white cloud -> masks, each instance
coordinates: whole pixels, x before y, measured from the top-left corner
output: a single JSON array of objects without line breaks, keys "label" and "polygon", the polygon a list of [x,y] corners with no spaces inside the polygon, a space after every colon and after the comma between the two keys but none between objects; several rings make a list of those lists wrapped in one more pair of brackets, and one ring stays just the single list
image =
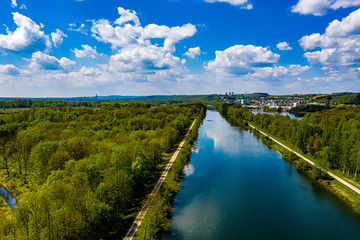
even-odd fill
[{"label": "white cloud", "polygon": [[72,72],[68,75],[72,77],[85,76],[91,76],[95,77],[96,76],[100,76],[102,73],[100,69],[92,67],[88,67],[84,66],[77,72]]},{"label": "white cloud", "polygon": [[215,51],[216,56],[215,60],[209,62],[205,67],[208,70],[218,73],[228,73],[236,75],[244,75],[255,71],[256,68],[261,67],[269,67],[273,66],[277,62],[280,57],[280,55],[274,53],[266,48],[250,45],[236,45],[222,51]]},{"label": "white cloud", "polygon": [[257,68],[255,72],[252,76],[260,78],[265,78],[272,77],[276,78],[290,76],[296,76],[301,74],[304,72],[309,70],[311,68],[308,66],[303,66],[299,65],[295,64],[297,65],[291,65],[288,67],[281,66],[275,67],[271,67]]},{"label": "white cloud", "polygon": [[58,29],[56,29],[56,32],[51,33],[51,35],[52,41],[55,47],[57,47],[61,45],[62,45],[63,41],[64,36],[65,37],[69,37],[67,35],[60,30]]},{"label": "white cloud", "polygon": [[123,25],[124,23],[133,22],[134,22],[135,26],[139,26],[140,24],[139,17],[138,19],[136,11],[131,10],[127,10],[123,8],[119,7],[118,10],[118,12],[120,16],[115,22],[115,24],[119,25]]},{"label": "white cloud", "polygon": [[318,48],[321,49],[313,52],[306,52],[304,55],[311,63],[316,64],[346,66],[358,65],[360,58],[360,8],[347,16],[340,21],[339,20],[335,20],[329,24],[324,34],[316,33],[300,38],[300,44],[304,50],[310,50]]},{"label": "white cloud", "polygon": [[217,2],[221,2],[228,3],[235,6],[239,6],[247,4],[244,8],[248,9],[252,9],[253,8],[252,4],[248,4],[248,0],[203,0],[206,2],[213,3]]},{"label": "white cloud", "polygon": [[76,63],[75,62],[68,59],[69,58],[62,57],[60,60],[53,56],[48,55],[39,51],[32,54],[32,58],[30,60],[29,68],[31,69],[32,68],[40,70],[55,70],[68,71],[72,70]]},{"label": "white cloud", "polygon": [[199,46],[197,47],[187,49],[189,50],[184,54],[188,57],[194,59],[197,55],[201,55],[201,51]]},{"label": "white cloud", "polygon": [[336,10],[340,8],[346,8],[350,7],[359,6],[360,4],[360,0],[299,0],[299,1],[296,5],[292,7],[292,12],[307,15],[309,14],[317,16],[322,16],[326,14],[329,10]]},{"label": "white cloud", "polygon": [[353,64],[353,60],[354,61],[360,56],[356,57],[353,53],[349,53],[343,52],[344,53],[338,52],[336,48],[326,48],[328,49],[323,49],[320,51],[310,52],[306,52],[304,55],[311,63],[316,65],[319,64],[327,65],[340,66],[349,66]]},{"label": "white cloud", "polygon": [[18,7],[17,6],[17,0],[11,0],[11,6],[14,8]]},{"label": "white cloud", "polygon": [[287,42],[281,42],[276,45],[279,50],[284,50],[284,51],[288,50],[292,50],[292,47],[290,46],[289,45]]},{"label": "white cloud", "polygon": [[153,45],[147,46],[143,46],[133,45],[122,49],[116,54],[112,56],[111,55],[110,66],[111,71],[124,72],[135,72],[152,73],[159,70],[168,70],[172,68],[179,68],[183,67],[184,61],[161,48]]},{"label": "white cloud", "polygon": [[8,64],[4,65],[0,65],[0,74],[5,75],[10,75],[15,76],[20,74],[20,70],[18,68],[11,64]]},{"label": "white cloud", "polygon": [[33,20],[19,13],[13,13],[13,17],[14,21],[17,26],[16,30],[13,32],[7,31],[7,35],[0,34],[0,51],[7,52],[7,51],[22,52],[33,52],[39,50],[46,50],[51,48],[51,43],[48,36],[42,31],[40,26],[36,24]]},{"label": "white cloud", "polygon": [[81,23],[79,27],[76,27],[78,26],[74,23],[70,23],[68,29],[66,30],[71,31],[78,32],[84,35],[88,35],[87,29],[85,24],[82,23],[82,25]]},{"label": "white cloud", "polygon": [[[179,76],[187,74],[187,70],[185,66],[186,60],[172,55],[176,51],[175,44],[184,39],[193,36],[197,31],[195,26],[191,24],[185,24],[182,26],[169,27],[164,25],[150,24],[142,27],[135,11],[127,10],[120,7],[118,9],[120,16],[113,24],[108,20],[104,19],[93,21],[93,25],[91,29],[93,37],[99,41],[111,44],[112,49],[117,50],[115,54],[111,57],[108,65],[103,66],[106,71],[122,74],[122,77],[126,75],[136,81],[161,81],[166,79],[170,81],[177,79]],[[151,40],[158,39],[163,40],[163,44],[153,44]]]},{"label": "white cloud", "polygon": [[178,26],[174,27],[170,27],[162,25],[161,26],[154,24],[148,24],[141,32],[141,37],[139,38],[146,40],[146,39],[161,38],[165,39],[164,42],[164,49],[168,50],[169,51],[175,51],[175,44],[181,40],[186,38],[191,37],[197,32],[197,30],[195,26],[191,24],[186,24],[180,27]]},{"label": "white cloud", "polygon": [[72,51],[74,52],[76,57],[78,58],[82,58],[89,57],[93,59],[94,59],[101,55],[97,52],[96,47],[94,47],[94,48],[86,44],[84,45],[82,45],[83,50],[81,50],[76,48]]},{"label": "white cloud", "polygon": [[115,27],[108,20],[104,19],[93,21],[93,25],[91,29],[93,37],[100,41],[111,44],[113,49],[120,48],[135,44],[144,45],[150,45],[150,39],[164,39],[164,48],[168,51],[175,51],[175,44],[181,40],[192,36],[197,32],[196,27],[191,24],[186,24],[180,27],[170,27],[162,25],[150,24],[144,27],[140,26],[140,22],[136,15],[136,11],[130,11],[119,7],[118,9],[120,16],[115,22]]}]

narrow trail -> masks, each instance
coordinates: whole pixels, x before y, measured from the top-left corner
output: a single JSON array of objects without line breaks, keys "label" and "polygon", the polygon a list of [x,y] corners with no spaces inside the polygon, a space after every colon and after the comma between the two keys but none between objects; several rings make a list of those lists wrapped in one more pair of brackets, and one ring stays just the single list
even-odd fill
[{"label": "narrow trail", "polygon": [[165,179],[171,168],[177,157],[192,129],[195,124],[197,119],[195,119],[190,127],[187,132],[185,136],[179,145],[166,167],[154,188],[149,196],[140,212],[138,214],[128,232],[124,238],[122,239],[125,240],[132,240],[137,231],[141,224],[147,212],[153,201],[156,194],[159,190]]},{"label": "narrow trail", "polygon": [[[286,149],[295,154],[313,166],[318,168],[314,162],[303,156],[297,152],[291,149],[275,139],[253,126],[254,125],[249,124],[249,126],[258,131],[262,134],[268,137],[275,142]],[[360,194],[360,190],[356,187],[329,171],[325,170],[325,172],[333,178],[340,182],[344,185],[348,187],[357,193]]]}]

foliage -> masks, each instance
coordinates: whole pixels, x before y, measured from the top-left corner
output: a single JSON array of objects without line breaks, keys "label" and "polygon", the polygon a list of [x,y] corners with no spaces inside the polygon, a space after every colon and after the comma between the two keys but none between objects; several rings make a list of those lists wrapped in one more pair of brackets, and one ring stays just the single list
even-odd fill
[{"label": "foliage", "polygon": [[[229,122],[235,125],[244,126],[247,121],[252,123],[300,150],[305,154],[309,154],[316,158],[322,169],[338,169],[343,171],[343,174],[350,175],[357,177],[358,170],[360,169],[360,109],[357,107],[335,108],[319,112],[309,113],[301,120],[291,119],[288,116],[263,114],[253,114],[247,109],[235,104],[227,108],[226,115]],[[322,172],[316,172],[319,170],[314,170],[319,177],[323,178]]]},{"label": "foliage", "polygon": [[307,162],[301,159],[296,165],[296,169],[300,171],[305,172],[311,170],[312,170],[312,166]]},{"label": "foliage", "polygon": [[182,103],[169,106],[155,106],[138,103],[134,104],[107,104],[97,109],[64,107],[34,108],[26,111],[0,115],[0,174],[2,182],[17,200],[16,211],[7,219],[1,219],[0,236],[5,239],[84,239],[121,238],[128,228],[136,208],[149,191],[154,180],[158,178],[159,170],[164,162],[162,157],[165,152],[171,152],[182,138],[195,117],[204,113],[205,106],[201,103]]}]

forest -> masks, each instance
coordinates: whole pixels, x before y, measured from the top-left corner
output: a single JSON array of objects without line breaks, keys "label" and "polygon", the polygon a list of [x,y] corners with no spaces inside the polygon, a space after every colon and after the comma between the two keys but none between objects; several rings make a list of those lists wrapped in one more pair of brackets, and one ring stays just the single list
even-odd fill
[{"label": "forest", "polygon": [[24,99],[18,98],[20,99],[4,100],[0,100],[0,109],[19,108],[27,108],[36,107],[40,108],[49,107],[66,107],[64,106],[73,107],[99,107],[102,105],[101,102],[93,101],[77,101],[55,100],[40,100]]},{"label": "forest", "polygon": [[[17,200],[14,212],[9,211],[0,218],[0,239],[120,239],[127,231],[146,194],[150,192],[161,171],[171,156],[171,153],[180,141],[195,118],[201,118],[205,113],[205,105],[201,103],[181,103],[168,106],[152,106],[148,104],[133,103],[135,104],[103,104],[100,108],[70,107],[30,108],[30,110],[0,115],[0,182]],[[178,166],[176,173],[181,173],[182,168]],[[139,234],[150,234],[143,230]],[[191,146],[187,145],[187,155]],[[193,142],[197,135],[192,135]],[[172,175],[172,179],[179,178]]]},{"label": "forest", "polygon": [[220,113],[226,116],[230,123],[235,125],[246,126],[248,121],[275,136],[298,149],[304,154],[308,154],[317,159],[318,163],[322,168],[339,170],[345,175],[358,179],[358,173],[360,169],[360,108],[357,106],[352,106],[337,108],[311,113],[307,113],[300,121],[296,119],[291,119],[287,116],[283,116],[279,114],[274,115],[264,114],[253,114],[247,109],[238,104],[233,105],[225,104],[220,104],[218,108]]}]

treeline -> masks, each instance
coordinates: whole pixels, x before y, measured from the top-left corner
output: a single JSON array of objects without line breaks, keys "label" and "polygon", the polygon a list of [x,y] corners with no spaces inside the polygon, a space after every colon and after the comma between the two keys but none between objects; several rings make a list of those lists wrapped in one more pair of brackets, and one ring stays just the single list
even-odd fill
[{"label": "treeline", "polygon": [[321,99],[317,99],[316,101],[321,102],[328,103],[326,102],[341,104],[345,104],[360,105],[360,93],[345,93],[343,94],[336,94],[327,96]]},{"label": "treeline", "polygon": [[40,108],[49,107],[66,107],[64,106],[73,107],[99,107],[102,105],[101,102],[89,101],[77,101],[55,100],[42,100],[20,99],[14,99],[12,100],[0,100],[0,109],[13,108],[27,108],[36,107]]},{"label": "treeline", "polygon": [[0,236],[4,239],[93,239],[110,238],[119,239],[124,235],[142,200],[151,189],[165,163],[164,154],[170,152],[182,138],[195,117],[199,117],[205,113],[205,105],[198,103],[189,103],[168,107],[153,107],[144,104],[112,105],[104,105],[98,109],[62,107],[56,107],[39,109],[33,108],[29,111],[0,115],[0,181],[18,201],[12,216],[0,218]]},{"label": "treeline", "polygon": [[198,135],[198,128],[200,127],[202,120],[205,116],[205,114],[201,114],[187,140],[173,165],[162,186],[160,190],[148,211],[136,235],[135,234],[135,239],[143,240],[144,239],[161,239],[161,235],[163,231],[168,225],[171,219],[172,204],[174,200],[179,189],[179,185],[183,178],[184,174],[184,169],[185,165],[189,163],[190,159],[191,152],[192,146],[196,140]]},{"label": "treeline", "polygon": [[299,105],[290,109],[289,112],[293,114],[301,114],[301,113],[305,115],[306,113],[311,112],[316,112],[326,110],[331,108],[329,104],[324,105],[314,104],[302,104],[304,105]]},{"label": "treeline", "polygon": [[228,106],[222,106],[221,109],[227,109],[225,114],[227,118],[232,124],[246,126],[247,122],[251,122],[260,128],[281,139],[290,145],[295,147],[305,154],[309,154],[317,159],[319,164],[322,168],[339,169],[345,174],[357,177],[360,166],[360,110],[358,107],[336,108],[324,111],[312,113],[307,113],[302,120],[290,119],[288,116],[263,114],[252,114],[249,110],[238,105],[230,105]]}]

